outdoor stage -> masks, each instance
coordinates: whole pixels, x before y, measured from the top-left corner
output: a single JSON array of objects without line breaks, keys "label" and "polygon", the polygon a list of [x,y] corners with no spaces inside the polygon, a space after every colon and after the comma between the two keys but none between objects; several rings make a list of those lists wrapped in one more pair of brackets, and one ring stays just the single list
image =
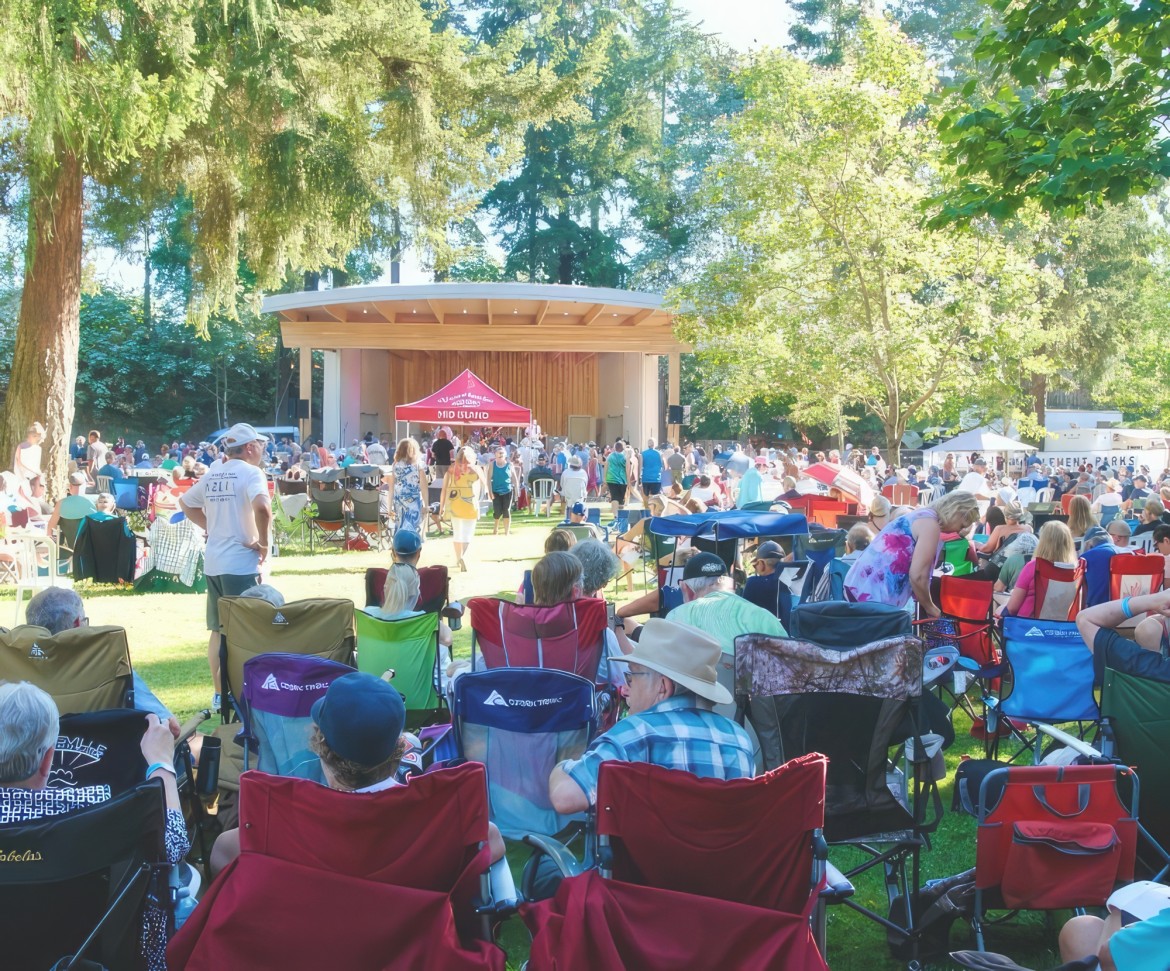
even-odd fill
[{"label": "outdoor stage", "polygon": [[547,434],[601,440],[622,436],[641,445],[646,437],[663,435],[658,358],[669,358],[667,403],[678,403],[679,354],[691,350],[673,337],[671,313],[662,308],[661,295],[609,289],[553,285],[473,283],[355,287],[277,295],[265,299],[262,310],[279,315],[284,345],[300,349],[300,398],[310,399],[311,351],[324,350],[323,439],[345,444],[369,431],[395,436],[394,407],[427,396],[468,368],[503,395],[530,408],[534,419]]}]

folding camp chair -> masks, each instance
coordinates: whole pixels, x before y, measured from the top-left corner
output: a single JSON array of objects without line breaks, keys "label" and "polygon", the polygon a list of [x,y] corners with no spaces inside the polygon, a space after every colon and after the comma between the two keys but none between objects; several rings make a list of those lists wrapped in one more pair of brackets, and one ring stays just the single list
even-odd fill
[{"label": "folding camp chair", "polygon": [[[942,807],[937,787],[939,773],[928,754],[921,708],[923,643],[904,631],[909,617],[902,611],[879,604],[828,603],[800,606],[793,612],[798,630],[816,631],[817,643],[803,635],[802,639],[741,635],[735,641],[736,696],[750,701],[752,718],[765,755],[765,766],[813,752],[825,753],[829,761],[824,833],[830,844],[847,844],[862,852],[864,859],[844,874],[847,879],[881,867],[890,907],[890,919],[848,898],[842,902],[900,936],[912,950],[917,946],[914,925],[909,905],[920,887],[920,852],[941,818]],[[900,766],[891,764],[891,753],[905,742]]]},{"label": "folding camp chair", "polygon": [[939,595],[938,604],[944,623],[932,625],[937,637],[951,641],[963,657],[971,660],[983,676],[994,676],[999,673],[993,670],[1001,663],[998,632],[994,623],[994,581],[945,575],[939,578]]},{"label": "folding camp chair", "polygon": [[9,535],[7,542],[13,552],[17,574],[15,589],[15,614],[13,624],[19,623],[25,593],[29,593],[29,600],[39,591],[57,586],[72,587],[72,580],[59,574],[58,568],[59,558],[58,546],[54,539],[46,535],[28,533],[19,535]]},{"label": "folding camp chair", "polygon": [[1058,564],[1042,559],[1034,559],[1035,567],[1035,604],[1033,615],[1035,619],[1060,621],[1073,618],[1077,612],[1077,579],[1075,567]]},{"label": "folding camp chair", "polygon": [[146,511],[148,507],[145,485],[141,486],[137,478],[118,480],[113,483],[113,492],[116,507],[122,514],[126,516],[133,529],[140,531],[146,529]]},{"label": "folding camp chair", "polygon": [[240,781],[240,856],[222,872],[167,950],[170,971],[215,967],[292,968],[377,968],[389,966],[504,970],[505,954],[485,939],[485,917],[495,912],[488,879],[488,815],[483,766],[463,765],[414,777],[409,785],[372,793],[341,792],[303,780],[248,772]]},{"label": "folding camp chair", "polygon": [[1100,713],[1094,694],[1094,671],[1092,654],[1084,648],[1084,642],[1075,623],[1064,621],[1044,621],[1009,616],[1002,619],[1003,655],[1011,675],[1006,692],[1001,698],[985,697],[988,757],[997,758],[1002,721],[1005,717],[1012,733],[1033,750],[1035,763],[1041,761],[1043,734],[1037,733],[1030,739],[1025,735],[1023,725],[1040,722],[1056,724],[1077,723],[1079,736],[1084,737],[1088,728],[1099,723]]},{"label": "folding camp chair", "polygon": [[900,483],[881,487],[881,494],[890,500],[893,506],[914,506],[918,505],[920,491],[919,487],[906,483]]},{"label": "folding camp chair", "polygon": [[440,620],[439,613],[425,613],[420,616],[394,620],[382,620],[358,610],[355,614],[357,662],[357,669],[387,679],[402,695],[405,701],[408,726],[414,727],[440,720],[445,713],[444,699],[439,687],[442,683],[441,654],[438,637]]},{"label": "folding camp chair", "polygon": [[339,489],[345,475],[345,471],[340,468],[328,468],[324,469],[310,469],[308,472],[308,478],[310,485],[310,489],[315,484],[325,484]]},{"label": "folding camp chair", "polygon": [[71,572],[71,562],[77,539],[77,535],[83,519],[67,519],[63,517],[58,520],[57,540],[59,548],[58,558],[63,567],[68,564],[67,571]]},{"label": "folding camp chair", "polygon": [[582,817],[557,814],[549,801],[548,779],[554,766],[564,759],[581,757],[597,729],[593,683],[564,671],[532,668],[509,668],[463,673],[453,681],[452,715],[460,757],[486,765],[491,817],[506,838],[517,839],[531,833],[554,835]]},{"label": "folding camp chair", "polygon": [[347,518],[344,508],[345,490],[339,487],[324,489],[314,483],[310,483],[310,496],[315,505],[315,513],[308,519],[310,546],[312,549],[314,534],[319,533],[325,541],[345,541]]},{"label": "folding camp chair", "polygon": [[812,754],[752,780],[712,780],[644,763],[605,762],[599,772],[596,824],[601,868],[565,878],[555,898],[522,906],[522,916],[534,935],[529,966],[533,971],[549,969],[724,967],[777,968],[805,971],[826,967],[811,933],[809,919],[823,881],[823,847],[818,830],[823,819],[826,759]]},{"label": "folding camp chair", "polygon": [[1132,554],[1115,556],[1109,560],[1110,582],[1110,600],[1146,595],[1159,591],[1163,588],[1166,559],[1159,554],[1148,555]]},{"label": "folding camp chair", "polygon": [[572,672],[591,681],[596,681],[605,644],[604,635],[607,624],[605,600],[585,598],[551,606],[521,605],[498,598],[479,597],[468,601],[472,634],[472,668],[477,668],[477,656],[482,654],[482,666],[487,668],[514,667],[539,667]]},{"label": "folding camp chair", "polygon": [[951,565],[950,576],[963,577],[975,571],[975,565],[971,558],[971,543],[965,538],[962,537],[944,542],[941,562],[941,566]]},{"label": "folding camp chair", "polygon": [[62,714],[128,707],[133,707],[133,677],[126,632],[123,628],[107,626],[71,628],[52,636],[45,628],[24,625],[8,630],[0,629],[0,681],[29,681],[49,693]]},{"label": "folding camp chair", "polygon": [[0,858],[8,862],[0,868],[0,932],[5,939],[4,965],[14,969],[43,969],[67,966],[57,961],[72,956],[99,962],[103,967],[133,970],[147,967],[141,948],[144,915],[148,904],[157,901],[169,908],[164,840],[165,802],[162,783],[154,779],[99,804],[33,822],[0,825]]},{"label": "folding camp chair", "polygon": [[1080,588],[1081,607],[1093,606],[1109,601],[1112,581],[1111,562],[1118,555],[1115,547],[1109,544],[1102,544],[1081,553],[1078,560],[1078,580]]},{"label": "folding camp chair", "polygon": [[[979,790],[974,927],[978,949],[983,950],[988,909],[1045,910],[1103,906],[1116,884],[1133,880],[1137,838],[1139,783],[1131,769],[1113,765],[1015,766],[990,771],[983,779]],[[1122,779],[1133,788],[1128,807],[1117,788]]]},{"label": "folding camp chair", "polygon": [[61,716],[53,762],[47,782],[47,788],[73,789],[85,786],[107,786],[115,797],[133,789],[143,780],[147,766],[141,751],[140,742],[146,727],[146,712],[133,709],[119,708]]},{"label": "folding camp chair", "polygon": [[347,494],[351,505],[350,524],[358,535],[363,537],[373,546],[381,550],[387,547],[390,537],[388,526],[388,518],[382,511],[381,504],[385,495],[374,489],[352,489]]},{"label": "folding camp chair", "polygon": [[359,464],[355,463],[345,468],[345,478],[347,487],[350,491],[357,490],[376,490],[384,474],[381,467],[368,464]]},{"label": "folding camp chair", "polygon": [[[426,612],[442,612],[448,605],[449,575],[446,565],[432,565],[418,568],[420,587],[419,598],[414,609]],[[388,570],[384,568],[370,567],[365,572],[365,606],[382,606],[385,584]]]},{"label": "folding camp chair", "polygon": [[312,724],[311,709],[314,702],[324,696],[333,680],[353,671],[352,667],[332,660],[305,655],[272,653],[254,656],[243,664],[243,683],[240,691],[244,771],[252,767],[273,775],[303,778],[321,783],[325,782],[319,759],[309,746]]},{"label": "folding camp chair", "polygon": [[137,541],[125,518],[99,520],[87,516],[79,527],[73,558],[73,580],[92,579],[100,583],[133,582],[137,558]]}]

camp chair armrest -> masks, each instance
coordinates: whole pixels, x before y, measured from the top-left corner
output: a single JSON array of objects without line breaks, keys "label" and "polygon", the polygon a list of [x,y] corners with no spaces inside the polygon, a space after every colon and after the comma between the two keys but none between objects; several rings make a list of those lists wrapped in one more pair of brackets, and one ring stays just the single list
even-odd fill
[{"label": "camp chair armrest", "polygon": [[520,896],[506,857],[502,857],[489,867],[481,882],[481,899],[477,905],[476,912],[481,915],[501,916],[516,911],[520,901]]},{"label": "camp chair armrest", "polygon": [[829,904],[839,903],[855,894],[855,889],[850,880],[837,868],[832,863],[826,862],[826,885],[820,891],[818,896],[820,901]]},{"label": "camp chair armrest", "polygon": [[533,847],[551,858],[562,876],[568,877],[577,875],[583,871],[584,867],[564,845],[552,838],[538,834],[526,834],[523,838],[523,842]]},{"label": "camp chair armrest", "polygon": [[212,713],[210,709],[203,709],[190,718],[189,720],[181,725],[179,735],[175,742],[176,749],[185,742],[187,742],[197,731],[200,725],[212,717]]},{"label": "camp chair armrest", "polygon": [[448,620],[462,618],[465,612],[464,605],[458,601],[450,601],[440,612],[441,617]]},{"label": "camp chair armrest", "polygon": [[1036,731],[1073,750],[1079,755],[1092,758],[1103,758],[1103,753],[1086,742],[1051,725],[1044,723],[1035,723]]}]

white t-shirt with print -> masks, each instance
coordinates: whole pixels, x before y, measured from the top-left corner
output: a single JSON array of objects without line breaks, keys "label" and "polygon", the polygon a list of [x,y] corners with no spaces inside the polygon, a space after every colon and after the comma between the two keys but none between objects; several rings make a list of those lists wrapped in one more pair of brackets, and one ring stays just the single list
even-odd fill
[{"label": "white t-shirt with print", "polygon": [[207,520],[208,540],[205,555],[205,573],[209,576],[255,574],[259,572],[259,552],[247,546],[260,540],[251,503],[256,497],[267,494],[267,480],[260,468],[238,459],[215,463],[180,499],[188,507],[203,509]]}]

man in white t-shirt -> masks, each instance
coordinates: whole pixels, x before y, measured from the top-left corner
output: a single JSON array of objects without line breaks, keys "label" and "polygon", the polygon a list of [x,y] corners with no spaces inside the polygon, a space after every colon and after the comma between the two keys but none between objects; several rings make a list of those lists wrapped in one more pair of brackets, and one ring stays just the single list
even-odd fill
[{"label": "man in white t-shirt", "polygon": [[973,494],[977,499],[981,518],[985,517],[992,495],[986,476],[987,466],[986,460],[982,456],[974,458],[971,467],[954,491],[961,491]]},{"label": "man in white t-shirt", "polygon": [[220,626],[218,603],[221,596],[238,596],[247,589],[260,583],[260,568],[267,556],[272,515],[266,477],[262,469],[267,439],[245,422],[233,426],[221,439],[225,456],[180,497],[181,509],[195,525],[205,529],[208,536],[205,558],[205,573],[208,587],[207,626],[210,632],[208,656],[214,687],[214,707],[219,708],[220,679],[218,646]]}]

